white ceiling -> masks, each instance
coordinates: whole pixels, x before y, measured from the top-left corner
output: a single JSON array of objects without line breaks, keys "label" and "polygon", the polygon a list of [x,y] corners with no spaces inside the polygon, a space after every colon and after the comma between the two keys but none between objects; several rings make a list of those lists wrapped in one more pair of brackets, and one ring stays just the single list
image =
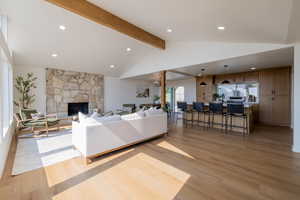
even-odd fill
[{"label": "white ceiling", "polygon": [[[90,21],[70,12],[41,0],[0,0],[0,12],[9,16],[9,45],[14,52],[15,61],[16,65],[26,65],[38,67],[53,67],[81,71],[102,73],[106,75],[119,76],[137,61],[154,51],[152,47],[110,29]],[[292,0],[191,0],[187,1],[179,0],[102,0],[88,0],[142,28],[166,40],[168,49],[168,42],[212,41],[254,43],[285,43],[288,33],[288,28],[292,5]],[[216,26],[226,26],[226,31],[217,31]],[[62,31],[57,28],[61,24],[67,27],[67,31]],[[175,30],[170,34],[165,31],[169,27]],[[129,54],[124,50],[129,47],[134,50]],[[51,53],[58,53],[58,58],[52,58]],[[108,66],[112,64],[117,65],[113,70]]]},{"label": "white ceiling", "polygon": [[[170,41],[222,41],[231,42],[282,43],[286,41],[287,37],[289,21],[292,5],[292,0],[150,0],[88,0],[141,27]],[[216,31],[217,26],[224,26],[228,28],[223,32]],[[167,26],[171,28],[175,31],[171,34],[166,33]]]},{"label": "white ceiling", "polygon": [[[285,48],[281,49],[262,53],[244,56],[213,62],[192,66],[188,66],[183,68],[179,68],[175,69],[177,71],[187,73],[194,76],[200,75],[202,72],[202,75],[213,75],[231,73],[237,73],[242,72],[253,71],[250,69],[254,66],[257,70],[269,68],[273,68],[287,66],[293,66],[293,48]],[[147,80],[152,81],[159,80],[159,74],[157,73],[150,74],[134,77],[134,79],[141,80]],[[167,80],[175,80],[190,79],[192,76],[186,76],[179,74],[168,72],[167,75]],[[224,69],[224,65],[228,65],[228,68]],[[203,68],[205,69],[204,73],[200,70]]]},{"label": "white ceiling", "polygon": [[[198,75],[201,73],[201,69],[204,68],[206,75],[212,75],[228,73],[234,73],[250,71],[252,70],[250,68],[254,67],[258,70],[268,68],[273,68],[287,66],[293,66],[293,48],[286,48],[262,53],[233,58],[214,62],[206,63],[200,65],[190,66],[178,69],[175,70],[179,71],[184,72],[191,74]],[[228,65],[227,69],[223,65]]]}]

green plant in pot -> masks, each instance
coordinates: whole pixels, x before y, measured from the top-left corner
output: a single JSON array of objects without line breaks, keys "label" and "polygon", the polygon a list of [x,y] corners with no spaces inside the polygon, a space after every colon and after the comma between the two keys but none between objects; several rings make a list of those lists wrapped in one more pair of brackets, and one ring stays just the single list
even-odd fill
[{"label": "green plant in pot", "polygon": [[153,104],[159,103],[158,102],[160,99],[161,98],[157,95],[154,95],[153,98]]},{"label": "green plant in pot", "polygon": [[214,93],[213,96],[213,101],[216,101],[220,98],[222,97],[217,93]]},{"label": "green plant in pot", "polygon": [[32,94],[32,89],[36,88],[36,86],[35,82],[37,79],[34,75],[33,73],[27,73],[27,75],[23,76],[17,76],[15,85],[14,85],[17,90],[19,94],[19,95],[18,99],[14,101],[14,104],[20,109],[25,109],[30,108],[30,106],[34,103],[35,99],[35,96],[36,95]]}]

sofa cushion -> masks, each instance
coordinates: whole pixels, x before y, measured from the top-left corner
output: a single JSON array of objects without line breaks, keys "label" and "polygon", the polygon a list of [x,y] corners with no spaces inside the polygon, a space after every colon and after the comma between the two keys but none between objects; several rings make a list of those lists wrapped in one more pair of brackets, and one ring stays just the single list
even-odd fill
[{"label": "sofa cushion", "polygon": [[111,116],[105,117],[101,117],[96,120],[99,122],[105,122],[120,121],[122,119],[120,115],[113,115]]},{"label": "sofa cushion", "polygon": [[149,109],[145,111],[145,115],[148,116],[158,115],[163,114],[164,111],[162,109],[158,109],[154,108],[155,109]]},{"label": "sofa cushion", "polygon": [[32,119],[37,120],[45,117],[45,115],[41,113],[32,113],[31,115]]},{"label": "sofa cushion", "polygon": [[22,109],[21,108],[20,113],[22,120],[27,120],[32,119],[31,113],[32,114],[36,114],[37,112],[37,110],[33,109]]},{"label": "sofa cushion", "polygon": [[115,121],[119,121],[121,120],[121,116],[119,115],[112,115],[114,116],[102,117],[98,117],[94,116],[92,117],[88,117],[84,119],[81,121],[80,122],[80,123],[89,124],[97,124],[102,123]]},{"label": "sofa cushion", "polygon": [[83,122],[84,120],[88,118],[88,116],[80,112],[79,111],[78,116],[79,122]]}]

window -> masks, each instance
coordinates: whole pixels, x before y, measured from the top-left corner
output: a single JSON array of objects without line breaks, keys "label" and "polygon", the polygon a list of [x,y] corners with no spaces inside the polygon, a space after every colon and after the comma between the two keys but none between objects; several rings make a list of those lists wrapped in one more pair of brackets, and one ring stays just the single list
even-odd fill
[{"label": "window", "polygon": [[0,16],[0,30],[1,30],[3,35],[6,41],[7,39],[7,17],[5,16]]},{"label": "window", "polygon": [[248,102],[258,103],[259,99],[259,84],[257,83],[247,83],[243,84],[224,84],[218,85],[218,92],[219,96],[223,96],[225,101],[231,100],[229,99],[232,97],[241,97]]},{"label": "window", "polygon": [[[0,142],[6,135],[13,119],[13,74],[12,67],[7,58],[5,54],[3,49],[7,49],[2,46],[0,46]],[[1,17],[0,20],[0,25],[1,33],[0,37],[4,37],[5,34],[7,29],[6,28],[7,23],[5,23],[6,19],[6,18]],[[3,39],[6,40],[6,37]]]},{"label": "window", "polygon": [[175,106],[176,108],[174,109],[177,109],[177,102],[183,102],[185,100],[184,95],[184,87],[182,86],[178,87],[175,89],[175,103],[176,101]]}]

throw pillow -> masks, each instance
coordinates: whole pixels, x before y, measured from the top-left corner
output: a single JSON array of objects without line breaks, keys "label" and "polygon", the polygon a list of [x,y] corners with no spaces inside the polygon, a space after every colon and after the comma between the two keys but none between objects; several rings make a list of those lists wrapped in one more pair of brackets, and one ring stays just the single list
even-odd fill
[{"label": "throw pillow", "polygon": [[31,115],[32,119],[37,120],[45,117],[45,115],[41,113],[32,113]]},{"label": "throw pillow", "polygon": [[79,122],[83,122],[84,120],[88,118],[88,116],[80,112],[79,111],[78,116]]}]

